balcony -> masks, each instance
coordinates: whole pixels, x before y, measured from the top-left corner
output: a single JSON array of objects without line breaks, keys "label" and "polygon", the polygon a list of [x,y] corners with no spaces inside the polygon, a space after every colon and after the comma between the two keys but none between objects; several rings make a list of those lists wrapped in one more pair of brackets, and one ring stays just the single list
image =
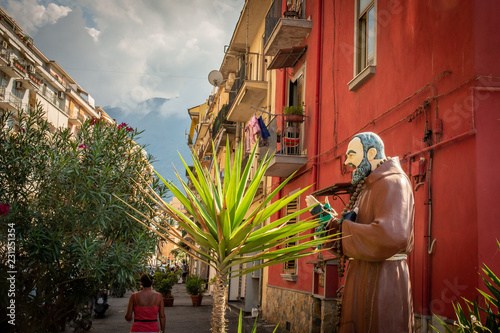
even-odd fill
[{"label": "balcony", "polygon": [[230,91],[229,96],[229,111],[227,115],[227,120],[235,122],[247,122],[255,112],[252,106],[257,107],[262,107],[261,104],[267,96],[268,83],[259,78],[260,68],[263,66],[262,55],[256,54],[249,54],[246,62],[242,62]]},{"label": "balcony", "polygon": [[10,63],[6,65],[2,66],[0,66],[0,70],[2,71],[12,78],[16,79],[20,79],[25,78],[26,74],[26,70],[24,69],[22,65],[17,62],[13,62],[15,63]]},{"label": "balcony", "polygon": [[212,116],[207,113],[206,113],[203,118],[204,119],[200,119],[200,121],[197,126],[196,130],[198,134],[197,135],[197,141],[199,137],[200,139],[204,138],[207,134],[211,121]]},{"label": "balcony", "polygon": [[6,87],[0,87],[0,108],[7,110],[7,111],[16,112],[22,108],[22,99],[16,96],[12,93],[6,91]]},{"label": "balcony", "polygon": [[[84,115],[78,112],[77,114],[72,114],[68,120],[69,124],[71,125],[75,125],[80,126],[85,122],[85,118]],[[76,113],[75,111],[74,113]]]},{"label": "balcony", "polygon": [[221,109],[215,119],[213,123],[212,130],[212,138],[215,142],[215,140],[219,134],[223,129],[225,130],[222,139],[221,137],[221,142],[225,145],[225,137],[229,134],[235,134],[236,130],[236,123],[228,120],[227,119],[228,110],[229,110],[227,103]]},{"label": "balcony", "polygon": [[29,72],[28,77],[16,80],[19,82],[22,82],[22,88],[25,89],[31,90],[38,89],[41,85],[41,77],[37,74],[33,72]]},{"label": "balcony", "polygon": [[37,73],[48,82],[49,82],[54,86],[60,91],[63,91],[67,88],[61,84],[61,82],[51,74],[50,75],[49,69],[44,67],[44,66],[39,65],[35,68],[37,68]]},{"label": "balcony", "polygon": [[265,39],[264,54],[267,56],[274,56],[279,50],[292,48],[301,44],[303,41],[309,34],[312,28],[312,21],[310,20],[304,19],[305,15],[303,0],[295,0],[283,14],[281,14],[281,0],[275,0],[266,16],[265,27]]},{"label": "balcony", "polygon": [[[276,151],[270,162],[269,167],[264,176],[279,177],[287,177],[295,171],[301,168],[307,161],[307,156],[303,154],[304,142],[304,126],[302,122],[292,122],[288,121],[282,116],[275,118],[269,125],[269,130],[271,135],[269,148],[270,152]],[[278,118],[279,126],[282,129],[280,133],[277,129],[276,118]]]},{"label": "balcony", "polygon": [[64,100],[60,98],[61,96],[48,89],[47,86],[43,86],[43,87],[40,91],[39,89],[39,94],[42,96],[49,102],[62,111],[65,111]]},{"label": "balcony", "polygon": [[11,55],[12,51],[9,49],[2,46],[0,50],[0,66],[5,66],[9,64],[10,64],[11,59]]}]

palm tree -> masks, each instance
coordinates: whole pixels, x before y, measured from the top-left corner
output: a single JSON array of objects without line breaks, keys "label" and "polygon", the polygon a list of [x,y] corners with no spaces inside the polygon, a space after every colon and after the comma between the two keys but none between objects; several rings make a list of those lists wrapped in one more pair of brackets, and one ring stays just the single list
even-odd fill
[{"label": "palm tree", "polygon": [[[179,225],[196,244],[190,243],[176,230],[160,223],[141,214],[146,221],[136,220],[150,228],[164,239],[176,239],[190,246],[191,253],[195,253],[199,259],[215,268],[213,310],[211,324],[213,333],[225,333],[228,283],[230,273],[235,274],[230,278],[244,275],[267,266],[285,262],[313,254],[318,252],[318,246],[333,236],[321,238],[316,236],[322,232],[310,232],[320,226],[320,221],[310,218],[294,224],[286,223],[291,219],[308,211],[313,207],[308,207],[278,219],[266,225],[265,221],[303,193],[310,187],[305,188],[289,196],[272,202],[272,200],[288,182],[293,175],[282,182],[262,203],[258,208],[249,211],[259,186],[271,159],[266,156],[257,168],[254,177],[250,179],[250,167],[255,157],[255,147],[252,152],[245,167],[242,172],[242,146],[236,149],[234,162],[231,163],[229,154],[225,155],[225,181],[221,181],[218,164],[214,163],[214,179],[207,168],[203,168],[197,156],[193,154],[194,174],[181,157],[196,191],[192,192],[177,172],[177,177],[182,182],[183,192],[171,183],[162,179],[173,195],[179,199],[189,214],[185,214],[166,203],[152,189],[146,194],[155,200],[157,206],[161,211],[160,216],[169,216],[177,221]],[[258,261],[262,263],[256,266],[250,265],[245,268],[231,271],[232,266]],[[225,151],[231,151],[228,143]]]}]

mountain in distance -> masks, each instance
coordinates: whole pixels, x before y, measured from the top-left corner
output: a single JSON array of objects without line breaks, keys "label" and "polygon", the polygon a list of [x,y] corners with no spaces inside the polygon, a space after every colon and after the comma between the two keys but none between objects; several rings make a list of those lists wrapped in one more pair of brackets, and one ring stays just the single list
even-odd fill
[{"label": "mountain in distance", "polygon": [[179,152],[189,165],[191,165],[190,151],[187,143],[186,132],[189,128],[191,120],[187,117],[182,119],[176,116],[165,116],[161,114],[160,109],[170,99],[160,98],[152,98],[137,104],[135,111],[131,112],[127,111],[120,107],[103,107],[106,113],[115,120],[117,124],[124,122],[140,131],[145,130],[136,141],[142,145],[146,145],[146,151],[155,158],[153,164],[156,171],[166,180],[172,181],[178,188],[182,188],[180,182],[175,174],[175,168],[186,182],[185,169],[179,156]]}]

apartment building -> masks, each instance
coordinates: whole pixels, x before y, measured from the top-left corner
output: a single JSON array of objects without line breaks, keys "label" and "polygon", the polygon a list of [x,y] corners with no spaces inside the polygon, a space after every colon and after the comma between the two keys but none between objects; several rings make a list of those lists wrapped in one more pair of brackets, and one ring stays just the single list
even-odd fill
[{"label": "apartment building", "polygon": [[8,15],[1,7],[0,10],[0,109],[16,112],[20,109],[26,109],[40,103],[45,110],[47,119],[54,128],[70,128],[73,132],[88,118],[103,118],[113,122],[111,118],[105,114],[101,108],[96,107],[94,99],[55,61],[48,59],[34,44],[33,38],[28,35],[17,22]]},{"label": "apartment building", "polygon": [[[212,109],[215,117],[222,116],[234,129],[234,134],[228,134],[231,144],[255,144],[246,131],[254,116],[261,116],[271,135],[268,145],[258,149],[275,153],[262,192],[263,197],[284,178],[296,171],[292,179],[280,193],[281,197],[310,185],[312,189],[287,207],[283,215],[305,206],[305,196],[311,194],[323,201],[327,196],[336,210],[341,211],[351,196],[351,170],[344,165],[346,148],[353,135],[365,131],[375,132],[385,141],[387,156],[398,157],[414,188],[415,206],[414,250],[408,259],[412,287],[416,332],[429,332],[435,314],[449,320],[455,318],[452,304],[464,297],[471,299],[478,295],[477,288],[484,289],[478,271],[484,262],[496,272],[500,271],[496,239],[500,233],[496,218],[500,213],[495,190],[500,181],[497,169],[500,162],[498,154],[492,154],[500,137],[498,114],[500,83],[500,37],[493,33],[496,28],[495,14],[500,10],[498,2],[472,0],[464,1],[405,2],[394,0],[325,1],[321,0],[246,0],[220,69],[224,81],[212,98],[225,101]],[[336,330],[337,289],[345,282],[337,273],[338,260],[331,253],[268,267],[261,272],[230,283],[230,300],[243,299],[245,310],[258,304],[264,318],[272,323],[279,323],[290,332],[330,332]],[[229,153],[221,146],[197,152],[208,163]],[[292,107],[303,110],[302,120],[291,120],[285,113]],[[209,121],[208,132],[215,138],[213,123]],[[305,214],[288,223],[298,223],[309,215]]]}]

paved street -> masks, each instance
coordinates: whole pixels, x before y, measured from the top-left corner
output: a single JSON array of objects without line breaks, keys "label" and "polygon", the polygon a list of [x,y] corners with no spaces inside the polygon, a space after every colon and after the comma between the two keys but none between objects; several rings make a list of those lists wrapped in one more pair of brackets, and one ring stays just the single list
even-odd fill
[{"label": "paved street", "polygon": [[[187,333],[194,332],[199,333],[206,332],[210,332],[210,322],[213,300],[211,296],[204,296],[201,307],[193,307],[191,301],[190,295],[186,293],[184,284],[178,284],[173,287],[172,293],[175,297],[174,306],[165,308],[166,320],[166,331],[169,333]],[[129,332],[131,326],[131,322],[127,322],[124,318],[129,297],[132,292],[127,292],[123,298],[116,298],[112,297],[108,298],[110,306],[106,313],[106,317],[101,319],[93,318],[93,326],[90,332],[96,333],[119,332]],[[228,332],[232,333],[237,332],[239,311],[232,309],[227,316],[229,323]],[[271,325],[266,325],[262,322],[259,323],[258,333],[263,333],[272,332]],[[244,332],[251,332],[251,328],[254,319],[250,318],[245,318],[244,323]]]}]

